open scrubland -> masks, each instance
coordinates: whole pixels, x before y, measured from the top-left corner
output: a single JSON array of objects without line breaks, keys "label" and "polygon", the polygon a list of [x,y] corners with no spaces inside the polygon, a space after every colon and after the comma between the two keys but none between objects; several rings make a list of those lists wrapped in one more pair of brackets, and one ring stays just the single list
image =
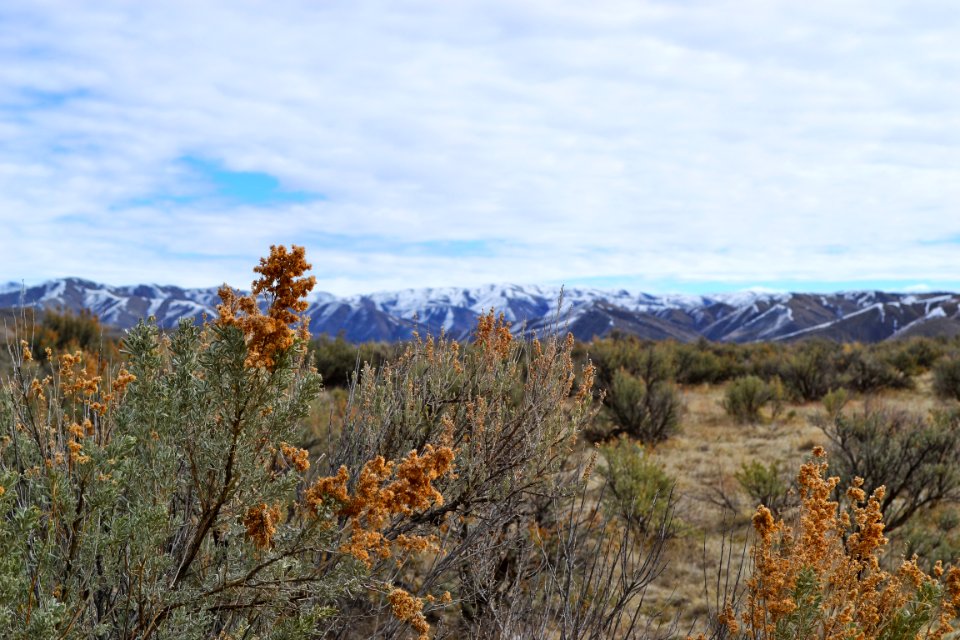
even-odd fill
[{"label": "open scrubland", "polygon": [[302,250],[277,247],[260,263],[250,297],[224,287],[216,319],[202,325],[186,322],[167,332],[146,321],[122,335],[106,332],[92,315],[11,313],[5,325],[7,349],[0,401],[0,624],[12,638],[875,638],[898,639],[955,637],[960,576],[950,563],[960,556],[960,341],[925,336],[870,345],[816,341],[748,344],[655,342],[620,336],[578,343],[560,325],[529,339],[517,336],[495,312],[482,316],[468,342],[427,335],[394,345],[310,336],[300,320],[312,282]]}]

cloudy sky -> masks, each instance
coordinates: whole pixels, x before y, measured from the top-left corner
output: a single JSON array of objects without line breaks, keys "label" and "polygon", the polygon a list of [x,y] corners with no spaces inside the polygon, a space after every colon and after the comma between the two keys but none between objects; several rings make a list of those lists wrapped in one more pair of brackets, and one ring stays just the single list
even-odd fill
[{"label": "cloudy sky", "polygon": [[4,0],[0,10],[0,281],[34,282],[70,274],[114,284],[153,282],[197,286],[249,283],[251,267],[272,243],[305,244],[321,289],[341,294],[410,287],[505,282],[581,285],[649,291],[713,292],[752,287],[811,290],[960,288],[960,8],[953,2],[864,0],[472,1],[224,1],[98,2]]}]

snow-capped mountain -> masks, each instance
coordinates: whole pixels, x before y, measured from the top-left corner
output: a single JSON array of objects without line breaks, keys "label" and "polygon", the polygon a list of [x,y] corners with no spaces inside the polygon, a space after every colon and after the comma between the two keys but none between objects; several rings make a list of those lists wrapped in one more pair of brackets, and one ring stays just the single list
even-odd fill
[{"label": "snow-capped mountain", "polygon": [[85,308],[95,313],[104,323],[124,328],[132,326],[141,318],[154,316],[162,326],[173,326],[182,318],[201,318],[204,313],[212,314],[218,301],[217,288],[199,289],[184,289],[173,286],[147,285],[123,286],[115,287],[75,278],[67,278],[45,282],[37,286],[23,287],[15,282],[0,286],[0,308],[31,306],[42,308],[63,308],[75,311]]},{"label": "snow-capped mountain", "polygon": [[[308,313],[313,334],[345,335],[351,341],[378,340],[392,341],[409,338],[414,331],[437,333],[442,331],[455,338],[468,337],[479,315],[493,309],[504,314],[517,330],[541,331],[552,326],[566,327],[582,340],[616,331],[655,339],[670,338],[687,341],[703,338],[721,341],[787,340],[814,337],[873,342],[899,336],[960,334],[960,294],[946,293],[903,294],[865,291],[830,294],[747,292],[704,296],[658,295],[583,288],[564,289],[559,314],[560,288],[509,284],[464,288],[425,288],[343,297],[321,292],[312,294]],[[162,327],[171,327],[184,318],[196,319],[216,314],[217,288],[185,289],[173,286],[147,285],[115,287],[69,277],[25,288],[15,283],[0,285],[0,308],[28,305],[43,308],[91,309],[107,324],[128,328],[143,317],[154,316]]]}]

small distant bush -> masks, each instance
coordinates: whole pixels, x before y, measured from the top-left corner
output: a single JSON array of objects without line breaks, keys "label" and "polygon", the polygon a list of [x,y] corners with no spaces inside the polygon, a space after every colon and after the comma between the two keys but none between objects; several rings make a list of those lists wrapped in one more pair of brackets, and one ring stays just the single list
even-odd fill
[{"label": "small distant bush", "polygon": [[770,509],[775,515],[781,512],[787,501],[789,485],[783,475],[783,471],[777,463],[772,461],[768,466],[756,460],[743,464],[734,476],[742,489],[750,498],[753,502],[754,507],[761,505]]},{"label": "small distant bush", "polygon": [[944,400],[960,400],[960,357],[951,358],[941,360],[933,367],[933,390],[937,397]]},{"label": "small distant bush", "polygon": [[882,354],[885,360],[906,376],[915,376],[929,370],[946,352],[946,345],[943,339],[919,337],[905,340],[886,341],[872,348]]},{"label": "small distant bush", "polygon": [[942,506],[921,521],[917,519],[906,524],[898,533],[897,540],[901,545],[904,558],[917,556],[929,572],[939,562],[944,565],[955,563],[960,556],[960,513],[952,506]]},{"label": "small distant bush", "polygon": [[849,399],[849,395],[845,389],[840,388],[827,393],[822,400],[823,407],[826,413],[826,419],[830,422],[834,422],[839,419]]},{"label": "small distant bush", "polygon": [[625,522],[643,531],[647,530],[651,523],[658,525],[672,508],[674,480],[656,463],[651,454],[642,447],[626,438],[620,438],[613,442],[600,448],[605,462],[601,471],[607,482],[604,497],[607,507]]},{"label": "small distant bush", "polygon": [[116,330],[104,327],[95,314],[85,309],[78,312],[73,312],[67,309],[51,309],[35,312],[31,309],[23,312],[23,332],[28,338],[26,346],[34,359],[44,364],[48,363],[47,351],[52,355],[80,351],[87,354],[96,354],[99,360],[117,360],[120,354]]},{"label": "small distant bush", "polygon": [[66,310],[48,310],[43,313],[39,328],[34,339],[38,354],[48,347],[55,351],[62,351],[80,349],[90,352],[98,350],[104,338],[104,330],[95,314],[85,309],[77,313]]},{"label": "small distant bush", "polygon": [[716,353],[708,342],[704,340],[691,344],[682,344],[674,346],[675,378],[678,383],[694,385],[707,383],[714,384],[721,382],[730,376],[730,365]]},{"label": "small distant bush", "polygon": [[[787,392],[779,376],[774,376],[768,383],[771,393],[771,413],[770,418],[775,421],[782,417],[785,411],[788,398]],[[792,415],[792,411],[788,416]]]},{"label": "small distant bush", "polygon": [[740,423],[758,423],[762,419],[761,410],[775,398],[775,391],[773,387],[758,377],[752,375],[739,378],[728,385],[722,405],[728,415]]},{"label": "small distant bush", "polygon": [[619,336],[590,342],[586,350],[586,354],[595,367],[597,382],[601,388],[609,388],[616,373],[621,370],[646,380],[676,380],[676,370],[675,355],[679,346],[673,342],[657,342],[642,340],[632,336]]},{"label": "small distant bush", "polygon": [[675,386],[668,379],[656,377],[645,378],[632,375],[624,370],[619,370],[614,374],[612,383],[607,393],[605,401],[616,426],[612,435],[626,434],[646,444],[656,444],[669,438],[678,430],[682,404]]},{"label": "small distant bush", "polygon": [[794,399],[805,402],[818,400],[838,385],[835,357],[837,345],[824,341],[811,341],[798,344],[793,352],[784,358],[779,369],[779,375],[786,389]]},{"label": "small distant bush", "polygon": [[740,349],[744,349],[745,353],[735,354],[741,359],[746,358],[743,367],[744,373],[758,376],[765,380],[771,380],[781,375],[783,364],[796,345],[785,345],[780,343],[765,342],[746,345],[736,345]]}]

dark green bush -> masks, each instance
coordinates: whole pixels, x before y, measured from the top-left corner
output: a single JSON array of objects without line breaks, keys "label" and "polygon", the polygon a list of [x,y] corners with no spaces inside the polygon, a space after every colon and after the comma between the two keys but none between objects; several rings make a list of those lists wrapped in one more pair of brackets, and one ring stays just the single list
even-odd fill
[{"label": "dark green bush", "polygon": [[882,357],[899,371],[906,376],[915,376],[929,370],[946,352],[946,345],[943,339],[918,337],[905,340],[888,341],[875,346],[873,350],[879,353]]},{"label": "dark green bush", "polygon": [[676,373],[675,378],[678,383],[695,385],[704,383],[715,384],[727,379],[730,374],[729,363],[716,353],[712,347],[705,339],[692,344],[679,344],[673,345],[673,349]]},{"label": "dark green bush", "polygon": [[757,460],[743,464],[734,476],[743,490],[753,501],[752,508],[762,505],[771,510],[775,515],[780,513],[787,503],[789,484],[782,468],[775,462],[765,465]]},{"label": "dark green bush", "polygon": [[864,393],[874,393],[887,389],[898,389],[911,388],[913,383],[912,378],[889,362],[886,358],[880,347],[864,347],[860,345],[846,345],[843,350],[838,362],[838,367],[840,371],[839,384],[853,391]]},{"label": "dark green bush", "polygon": [[600,448],[606,465],[601,467],[601,472],[606,481],[605,502],[608,508],[626,523],[645,532],[651,525],[658,526],[672,508],[672,494],[675,483],[643,447],[626,438],[620,438],[613,442]]},{"label": "dark green bush", "polygon": [[937,362],[933,369],[933,389],[935,394],[940,398],[946,400],[960,400],[960,357],[946,358]]},{"label": "dark green bush", "polygon": [[791,350],[796,348],[795,345],[786,345],[779,343],[764,342],[745,345],[736,345],[737,350],[743,350],[732,356],[742,360],[743,375],[755,375],[768,381],[779,376],[783,364]]},{"label": "dark green bush", "polygon": [[758,423],[762,419],[761,410],[775,398],[775,392],[773,387],[758,377],[752,375],[736,379],[728,385],[722,404],[727,414],[740,423]]},{"label": "dark green bush", "polygon": [[930,513],[928,518],[921,519],[913,519],[898,531],[898,542],[902,556],[907,558],[915,556],[922,559],[923,564],[928,571],[932,571],[937,561],[946,566],[955,562],[960,555],[960,515],[954,506],[941,506]]},{"label": "dark green bush", "polygon": [[826,413],[826,420],[830,422],[838,420],[847,404],[849,397],[848,393],[844,388],[839,388],[827,393],[822,400],[823,407]]},{"label": "dark green bush", "polygon": [[587,355],[596,368],[598,385],[603,389],[610,388],[616,373],[621,370],[644,379],[675,380],[675,364],[673,360],[675,343],[644,341],[634,337],[620,337],[596,340],[588,345]]},{"label": "dark green bush", "polygon": [[831,467],[841,478],[841,486],[848,486],[857,477],[864,479],[864,490],[871,491],[882,485],[887,488],[881,504],[888,532],[902,526],[918,513],[944,502],[960,499],[960,467],[956,462],[960,457],[960,412],[941,412],[930,417],[898,409],[868,405],[861,412],[847,413],[839,408],[833,416],[825,419],[822,426],[831,443],[830,451]]},{"label": "dark green bush", "polygon": [[632,375],[624,370],[619,370],[614,374],[612,383],[605,400],[610,414],[616,426],[612,435],[627,434],[645,444],[656,444],[665,440],[677,431],[683,405],[674,386],[668,379],[654,376],[646,378]]},{"label": "dark green bush", "polygon": [[323,334],[311,341],[311,352],[315,365],[327,388],[333,387],[346,388],[351,384],[354,374],[359,372],[366,363],[378,368],[397,353],[396,347],[385,343],[366,342],[357,345],[347,342],[341,333],[335,339]]},{"label": "dark green bush", "polygon": [[682,405],[674,383],[675,371],[673,359],[675,343],[656,343],[640,341],[634,338],[610,338],[591,342],[587,348],[587,354],[596,367],[596,377],[600,393],[604,394],[607,414],[615,425],[610,433],[592,433],[597,440],[626,433],[648,444],[654,444],[667,438],[677,430]]},{"label": "dark green bush", "polygon": [[825,394],[838,385],[838,374],[836,368],[836,359],[837,345],[828,341],[812,340],[797,344],[781,363],[779,369],[779,375],[787,391],[794,399],[805,402],[821,399]]}]

